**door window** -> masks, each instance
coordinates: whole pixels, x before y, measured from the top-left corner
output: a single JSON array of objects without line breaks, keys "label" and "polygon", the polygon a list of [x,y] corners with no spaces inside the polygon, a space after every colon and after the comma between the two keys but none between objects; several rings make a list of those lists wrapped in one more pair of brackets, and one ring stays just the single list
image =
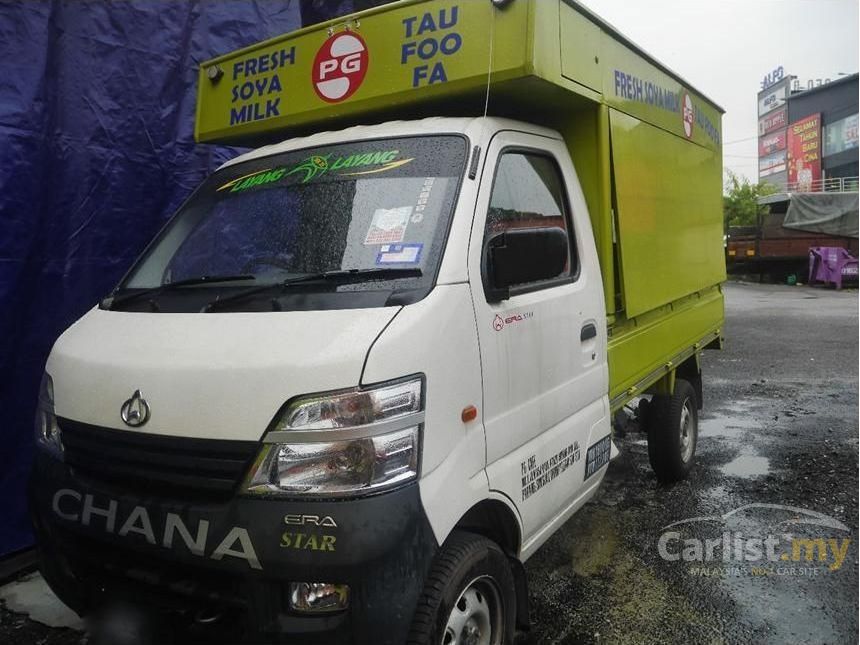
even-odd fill
[{"label": "door window", "polygon": [[485,248],[489,240],[500,233],[514,229],[557,228],[563,230],[569,241],[568,259],[562,272],[550,280],[531,284],[554,283],[560,279],[568,278],[577,273],[577,261],[574,245],[570,244],[571,234],[562,177],[559,168],[553,159],[545,155],[523,152],[509,152],[501,154],[496,171],[487,218],[484,239]]}]

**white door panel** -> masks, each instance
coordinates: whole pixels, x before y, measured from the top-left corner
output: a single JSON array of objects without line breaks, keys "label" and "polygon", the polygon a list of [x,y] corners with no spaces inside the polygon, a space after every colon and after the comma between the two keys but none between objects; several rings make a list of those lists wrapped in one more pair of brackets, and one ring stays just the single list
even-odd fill
[{"label": "white door panel", "polygon": [[[585,481],[585,459],[592,434],[608,434],[606,336],[602,288],[588,215],[565,148],[559,140],[513,132],[498,133],[490,144],[479,193],[469,256],[470,282],[482,285],[481,262],[496,167],[503,154],[532,156],[536,150],[550,155],[560,169],[566,189],[566,214],[572,222],[580,273],[574,281],[547,283],[544,288],[514,295],[499,303],[488,303],[481,287],[473,288],[481,355],[484,392],[483,416],[487,441],[487,470],[490,488],[504,493],[520,508],[526,540],[571,504],[595,478]],[[532,178],[522,173],[513,180],[513,187],[501,186],[504,172],[495,180],[503,194],[505,215],[516,227],[544,225],[538,216],[547,200],[540,192],[551,188],[522,186]],[[527,212],[529,198],[538,203]],[[526,215],[507,215],[521,208]],[[507,205],[519,201],[525,204],[516,208]],[[494,219],[493,231],[500,230]],[[583,335],[584,326],[592,327]]]}]

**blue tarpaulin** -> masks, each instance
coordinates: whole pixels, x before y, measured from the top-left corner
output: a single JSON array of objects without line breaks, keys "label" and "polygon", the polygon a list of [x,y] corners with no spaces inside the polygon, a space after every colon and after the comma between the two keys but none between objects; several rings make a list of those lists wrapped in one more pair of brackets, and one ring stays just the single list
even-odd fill
[{"label": "blue tarpaulin", "polygon": [[297,28],[309,24],[371,4],[360,0],[335,2],[245,0],[184,2],[173,0],[94,1],[0,0],[0,366],[0,557],[33,543],[26,510],[25,488],[33,450],[33,415],[39,382],[50,347],[61,332],[108,293],[159,228],[203,177],[236,151],[194,143],[193,130],[197,66],[200,61]]}]

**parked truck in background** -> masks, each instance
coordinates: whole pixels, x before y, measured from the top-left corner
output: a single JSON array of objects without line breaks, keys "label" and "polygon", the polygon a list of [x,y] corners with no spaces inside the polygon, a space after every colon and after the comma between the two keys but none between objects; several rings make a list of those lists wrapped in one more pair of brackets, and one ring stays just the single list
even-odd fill
[{"label": "parked truck in background", "polygon": [[117,597],[217,624],[243,622],[256,632],[286,634],[295,643],[508,643],[528,622],[528,594],[523,563],[597,491],[613,455],[612,415],[643,395],[650,463],[661,482],[684,478],[693,463],[703,393],[700,354],[722,345],[724,264],[722,243],[720,107],[574,1],[405,0],[279,37],[201,64],[197,116],[198,140],[259,146],[219,168],[182,206],[110,295],[62,335],[49,357],[40,395],[31,501],[45,579],[67,604],[84,614]]},{"label": "parked truck in background", "polygon": [[806,282],[810,264],[810,249],[818,247],[841,247],[856,257],[858,253],[858,241],[856,237],[836,236],[820,232],[794,229],[783,226],[786,215],[786,203],[778,203],[774,211],[759,215],[757,225],[728,227],[726,246],[726,264],[728,273],[736,275],[757,275],[761,278],[765,276],[782,283],[791,276],[801,282]]}]

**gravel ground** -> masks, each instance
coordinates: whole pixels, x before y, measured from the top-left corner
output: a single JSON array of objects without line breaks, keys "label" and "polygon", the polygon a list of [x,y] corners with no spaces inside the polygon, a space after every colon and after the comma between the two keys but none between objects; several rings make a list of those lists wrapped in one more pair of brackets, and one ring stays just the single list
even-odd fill
[{"label": "gravel ground", "polygon": [[[858,301],[856,293],[774,285],[730,284],[726,286],[727,350],[704,355],[705,407],[702,412],[696,467],[687,482],[661,487],[649,470],[646,444],[635,428],[616,440],[622,455],[612,462],[601,492],[545,544],[526,565],[531,592],[532,631],[520,640],[522,645],[609,643],[857,643],[858,624],[857,536],[858,532]],[[51,629],[0,607],[0,643],[62,645],[86,643],[86,635],[66,629]],[[727,532],[731,544],[740,539],[741,560],[734,559],[735,551],[712,547],[716,560],[696,560],[693,545],[690,560],[667,561],[660,556],[658,542],[667,530],[680,534],[668,549],[670,557],[698,539],[717,539]],[[825,559],[793,561],[790,538],[825,538]],[[755,556],[743,540],[771,536],[781,541],[775,562]],[[696,517],[707,519],[666,528],[669,524]]]}]

